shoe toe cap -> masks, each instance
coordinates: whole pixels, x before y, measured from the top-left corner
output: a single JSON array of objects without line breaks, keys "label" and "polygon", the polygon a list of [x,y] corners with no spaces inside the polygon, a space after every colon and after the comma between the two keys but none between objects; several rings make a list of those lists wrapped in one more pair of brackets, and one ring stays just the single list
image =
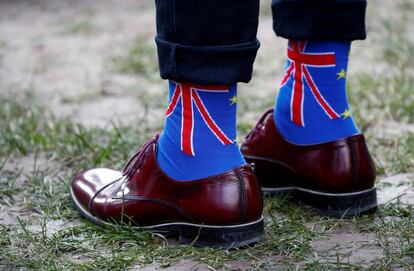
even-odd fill
[{"label": "shoe toe cap", "polygon": [[106,186],[121,178],[122,178],[122,173],[118,171],[113,170],[104,168],[96,168],[92,169],[78,173],[74,178],[71,185],[71,190],[72,196],[77,204],[81,204],[83,208],[88,208],[91,201],[96,194],[97,193]]}]

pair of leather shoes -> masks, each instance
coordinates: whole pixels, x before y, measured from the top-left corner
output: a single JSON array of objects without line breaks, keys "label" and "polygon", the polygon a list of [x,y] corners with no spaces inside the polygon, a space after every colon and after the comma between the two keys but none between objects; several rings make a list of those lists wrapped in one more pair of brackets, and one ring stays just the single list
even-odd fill
[{"label": "pair of leather shoes", "polygon": [[163,233],[174,232],[179,234],[179,239],[183,243],[222,248],[234,248],[253,244],[263,239],[264,229],[262,191],[271,194],[291,194],[300,201],[316,208],[325,214],[338,217],[357,215],[376,209],[375,168],[362,135],[355,136],[329,143],[309,146],[298,146],[285,141],[276,128],[273,121],[273,110],[268,110],[247,137],[241,149],[246,159],[250,163],[219,175],[192,181],[178,181],[170,178],[162,171],[157,163],[156,158],[158,136],[144,144],[128,163],[123,172],[101,168],[91,169],[76,175],[71,185],[71,197],[76,207],[84,217],[96,224],[105,226],[124,225],[138,229]]}]

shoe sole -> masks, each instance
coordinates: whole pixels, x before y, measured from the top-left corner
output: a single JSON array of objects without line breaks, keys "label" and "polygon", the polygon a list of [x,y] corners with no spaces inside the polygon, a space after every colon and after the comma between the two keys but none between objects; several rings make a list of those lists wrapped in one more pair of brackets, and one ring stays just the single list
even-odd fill
[{"label": "shoe sole", "polygon": [[337,218],[357,216],[373,212],[377,209],[377,196],[375,187],[367,190],[351,193],[328,193],[297,187],[269,188],[262,187],[262,190],[265,195],[272,197],[283,195],[287,195],[291,196],[293,200],[310,207],[317,209],[323,215]]},{"label": "shoe sole", "polygon": [[135,230],[149,231],[163,234],[172,233],[179,233],[179,241],[184,244],[197,246],[200,247],[209,247],[225,249],[232,249],[249,246],[264,240],[264,218],[262,217],[258,220],[253,222],[242,224],[226,226],[197,224],[182,222],[155,224],[151,226],[130,226],[108,222],[100,219],[92,214],[79,203],[71,188],[70,192],[72,201],[75,207],[83,217],[96,225],[106,227],[122,227],[131,228]]}]

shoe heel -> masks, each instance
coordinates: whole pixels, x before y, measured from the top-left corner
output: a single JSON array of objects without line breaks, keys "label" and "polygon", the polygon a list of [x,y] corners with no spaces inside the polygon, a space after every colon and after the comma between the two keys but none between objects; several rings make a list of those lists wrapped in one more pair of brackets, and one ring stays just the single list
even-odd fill
[{"label": "shoe heel", "polygon": [[246,157],[245,155],[246,162],[254,164],[254,171],[262,187],[266,188],[267,187],[273,187],[275,184],[275,180],[277,180],[277,185],[282,188],[292,186],[296,181],[296,176],[294,172],[287,167],[281,164],[271,161],[264,160],[251,157]]},{"label": "shoe heel", "polygon": [[230,226],[207,226],[183,225],[180,231],[180,242],[184,244],[189,244],[200,247],[209,247],[225,249],[232,249],[255,244],[263,240],[264,230],[264,223],[263,218],[258,221],[246,224]]},{"label": "shoe heel", "polygon": [[348,217],[357,216],[368,213],[373,212],[377,209],[377,201],[376,188],[374,187],[365,191],[352,193],[334,194],[319,192],[308,190],[299,190],[297,196],[300,202],[306,205],[313,207],[320,211],[323,215],[340,218],[343,217]]}]

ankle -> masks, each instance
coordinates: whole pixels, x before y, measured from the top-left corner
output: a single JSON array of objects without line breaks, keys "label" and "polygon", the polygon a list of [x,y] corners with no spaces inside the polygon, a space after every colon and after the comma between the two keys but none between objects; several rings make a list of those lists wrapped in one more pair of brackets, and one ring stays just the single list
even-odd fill
[{"label": "ankle", "polygon": [[309,42],[289,41],[288,56],[286,71],[275,105],[275,118],[276,126],[284,137],[289,141],[296,144],[315,144],[338,140],[359,133],[350,112],[346,91],[346,76],[348,59],[350,47],[350,42],[315,41]]},{"label": "ankle", "polygon": [[203,178],[219,174],[244,164],[245,162],[236,143],[236,124],[237,86],[203,86],[192,84],[185,84],[170,82],[170,104],[167,110],[164,131],[160,139],[157,158],[160,166],[171,178],[182,180],[190,180]]}]

